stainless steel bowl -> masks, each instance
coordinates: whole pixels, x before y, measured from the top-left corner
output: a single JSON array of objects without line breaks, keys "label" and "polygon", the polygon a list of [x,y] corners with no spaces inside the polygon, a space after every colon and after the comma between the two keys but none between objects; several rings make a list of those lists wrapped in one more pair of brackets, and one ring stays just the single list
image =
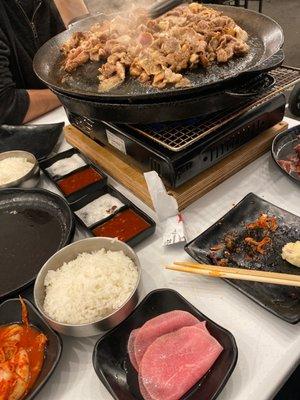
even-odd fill
[{"label": "stainless steel bowl", "polygon": [[[81,240],[73,243],[63,248],[53,255],[44,265],[41,269],[36,279],[34,287],[34,297],[35,303],[38,309],[53,329],[65,335],[80,337],[87,337],[102,334],[114,327],[122,321],[133,311],[139,300],[139,296],[141,269],[140,263],[138,258],[134,251],[125,243],[115,239],[100,237],[94,237]],[[94,322],[85,324],[80,324],[76,325],[57,322],[48,316],[43,309],[43,305],[45,297],[45,289],[44,282],[46,274],[50,270],[55,270],[62,266],[64,262],[68,262],[75,259],[80,253],[87,252],[88,253],[102,249],[114,251],[123,251],[125,255],[132,259],[138,270],[138,277],[136,285],[131,295],[119,309],[111,314]]]},{"label": "stainless steel bowl", "polygon": [[5,188],[10,188],[15,187],[27,189],[35,187],[38,183],[40,178],[40,170],[39,165],[37,160],[33,154],[26,151],[18,150],[10,151],[0,153],[0,161],[7,158],[14,157],[21,158],[25,158],[34,165],[32,168],[27,174],[22,177],[18,179],[2,185],[0,185],[0,189]]}]

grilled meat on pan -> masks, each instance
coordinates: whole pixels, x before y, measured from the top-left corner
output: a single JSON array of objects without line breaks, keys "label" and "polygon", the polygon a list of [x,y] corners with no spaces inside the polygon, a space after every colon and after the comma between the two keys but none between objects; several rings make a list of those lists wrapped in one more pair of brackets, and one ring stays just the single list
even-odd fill
[{"label": "grilled meat on pan", "polygon": [[99,69],[99,91],[108,91],[122,83],[128,73],[142,83],[149,84],[159,89],[163,89],[167,85],[178,87],[187,87],[191,82],[180,73],[184,70],[201,66],[205,68],[214,62],[225,63],[235,56],[245,55],[249,50],[247,33],[230,18],[217,11],[197,3],[177,7],[158,18],[153,20],[148,18],[146,10],[137,9],[125,16],[118,16],[111,20],[106,20],[93,26],[86,32],[76,32],[62,47],[62,51],[65,57],[63,64],[63,68],[67,73],[71,73],[81,65],[89,61],[99,61],[103,59],[104,63]]}]

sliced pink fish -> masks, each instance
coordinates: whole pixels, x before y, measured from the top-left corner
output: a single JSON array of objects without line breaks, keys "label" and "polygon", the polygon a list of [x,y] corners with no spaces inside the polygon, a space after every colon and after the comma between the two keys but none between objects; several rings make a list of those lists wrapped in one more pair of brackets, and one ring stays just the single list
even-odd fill
[{"label": "sliced pink fish", "polygon": [[164,335],[158,338],[149,346],[144,355],[139,367],[139,378],[140,390],[145,400],[178,400],[199,380],[203,377],[212,366],[221,353],[223,349],[217,340],[209,334],[204,324],[198,324],[196,325],[184,327],[176,331]]},{"label": "sliced pink fish", "polygon": [[180,310],[175,310],[170,312],[162,314],[146,322],[138,331],[135,335],[133,348],[134,346],[135,359],[138,366],[139,366],[145,352],[150,345],[159,337],[163,335],[168,333],[173,332],[185,326],[189,326],[199,324],[199,320],[188,312]]},{"label": "sliced pink fish", "polygon": [[138,333],[139,329],[134,329],[130,334],[127,347],[130,360],[135,369],[138,371],[138,366],[135,355],[134,346],[136,335]]}]

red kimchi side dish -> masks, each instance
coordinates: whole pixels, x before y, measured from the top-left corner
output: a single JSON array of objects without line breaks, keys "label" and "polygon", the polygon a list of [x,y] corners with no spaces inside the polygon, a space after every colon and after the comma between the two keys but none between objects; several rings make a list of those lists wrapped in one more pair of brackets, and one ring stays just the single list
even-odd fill
[{"label": "red kimchi side dish", "polygon": [[27,310],[24,301],[20,298],[22,310],[22,324],[17,323],[3,326],[0,326],[0,400],[17,400],[24,399],[26,395],[34,384],[42,368],[45,355],[45,349],[47,341],[47,337],[29,324]]}]

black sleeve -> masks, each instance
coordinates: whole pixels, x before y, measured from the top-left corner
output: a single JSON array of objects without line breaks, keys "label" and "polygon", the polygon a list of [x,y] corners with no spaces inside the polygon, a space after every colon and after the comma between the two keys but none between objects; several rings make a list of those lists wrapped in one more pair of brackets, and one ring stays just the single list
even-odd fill
[{"label": "black sleeve", "polygon": [[9,64],[9,57],[10,51],[9,47],[4,39],[4,35],[0,31],[0,124],[8,124],[17,125],[22,123],[29,107],[29,95],[25,89],[17,89],[12,77]]}]

